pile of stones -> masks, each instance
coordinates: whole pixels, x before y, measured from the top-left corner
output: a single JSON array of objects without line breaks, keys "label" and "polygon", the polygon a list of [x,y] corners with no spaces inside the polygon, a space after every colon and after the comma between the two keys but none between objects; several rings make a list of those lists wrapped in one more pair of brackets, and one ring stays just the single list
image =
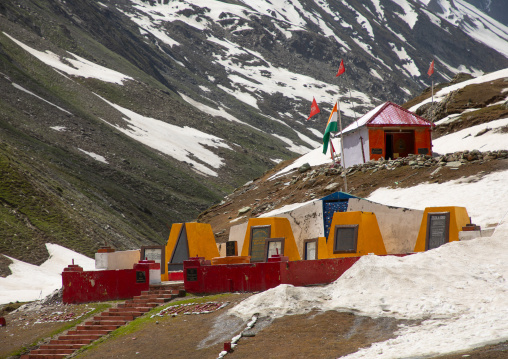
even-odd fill
[{"label": "pile of stones", "polygon": [[[420,168],[438,166],[446,166],[457,167],[463,164],[469,163],[479,163],[492,160],[508,158],[508,150],[504,150],[480,152],[479,150],[474,150],[470,151],[466,150],[436,156],[410,154],[406,157],[386,160],[382,158],[376,161],[370,161],[364,164],[353,165],[346,170],[346,175],[351,175],[359,171],[364,172],[376,172],[380,170],[389,170],[404,166],[409,166],[415,169]],[[311,170],[307,163],[298,170],[302,173],[301,169],[305,168],[304,175],[294,176],[290,184],[293,184],[304,178],[311,179],[323,174],[328,176],[331,175],[340,175],[344,176],[344,169],[339,166],[334,166],[330,168],[324,167],[317,169]]]}]

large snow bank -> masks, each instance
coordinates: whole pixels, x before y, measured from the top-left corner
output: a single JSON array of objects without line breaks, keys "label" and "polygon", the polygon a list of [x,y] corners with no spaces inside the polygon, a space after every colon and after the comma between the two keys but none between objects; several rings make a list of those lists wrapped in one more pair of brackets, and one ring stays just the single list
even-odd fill
[{"label": "large snow bank", "polygon": [[61,274],[64,268],[71,264],[73,259],[75,264],[79,265],[85,270],[95,270],[95,260],[58,245],[47,243],[46,246],[50,256],[42,265],[38,266],[23,262],[9,257],[13,262],[9,267],[12,274],[4,278],[0,278],[0,304],[18,301],[23,302],[41,299],[52,293],[53,291],[62,287],[62,283]]},{"label": "large snow bank", "polygon": [[508,198],[508,170],[493,173],[483,176],[473,176],[443,183],[424,183],[410,188],[379,188],[366,198],[371,201],[393,206],[423,210],[427,207],[450,206],[461,206],[466,208],[473,222],[485,228],[499,223],[508,210],[508,203],[501,198]]},{"label": "large snow bank", "polygon": [[476,347],[508,339],[508,243],[508,223],[504,222],[490,238],[480,238],[465,242],[452,242],[433,250],[401,258],[393,257],[364,256],[337,281],[323,288],[298,288],[288,285],[282,285],[251,297],[234,307],[228,312],[246,320],[256,313],[265,316],[279,317],[285,315],[306,313],[312,309],[348,311],[373,317],[392,317],[400,319],[422,320],[421,324],[403,326],[398,330],[396,338],[381,342],[346,357],[368,359],[390,358],[413,357],[442,354]]}]

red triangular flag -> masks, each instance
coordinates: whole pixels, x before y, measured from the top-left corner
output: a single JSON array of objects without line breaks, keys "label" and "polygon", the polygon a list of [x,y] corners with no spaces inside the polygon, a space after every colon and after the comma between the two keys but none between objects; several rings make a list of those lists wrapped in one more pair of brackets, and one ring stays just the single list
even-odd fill
[{"label": "red triangular flag", "polygon": [[313,116],[321,112],[320,111],[320,110],[315,99],[314,97],[311,106],[311,111],[309,117],[306,119],[308,120]]},{"label": "red triangular flag", "polygon": [[429,77],[434,73],[434,61],[433,59],[430,65],[429,69],[427,73]]},{"label": "red triangular flag", "polygon": [[337,77],[344,73],[345,71],[345,69],[344,64],[342,59],[341,58],[341,62],[337,73],[336,76]]}]

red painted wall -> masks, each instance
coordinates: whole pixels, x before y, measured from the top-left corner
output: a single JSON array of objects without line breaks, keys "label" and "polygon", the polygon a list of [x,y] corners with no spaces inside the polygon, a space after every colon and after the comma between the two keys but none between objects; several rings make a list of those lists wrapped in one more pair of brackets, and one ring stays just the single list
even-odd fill
[{"label": "red painted wall", "polygon": [[[270,262],[264,263],[221,265],[213,265],[205,264],[203,258],[192,258],[184,262],[184,278],[185,290],[190,293],[202,294],[207,293],[244,292],[264,291],[282,284],[290,284],[296,286],[305,286],[319,284],[327,284],[336,280],[355,263],[362,257],[337,258],[303,261],[287,261],[287,256],[285,261],[271,261],[275,259],[270,257]],[[196,281],[189,281],[188,269],[195,271]],[[398,254],[394,256],[402,257],[407,254]]]},{"label": "red painted wall", "polygon": [[415,132],[415,151],[414,153],[418,154],[418,149],[426,148],[428,151],[427,155],[432,155],[432,149],[431,130],[427,128],[423,128],[425,129],[417,130]]},{"label": "red painted wall", "polygon": [[[207,293],[238,292],[248,292],[265,290],[276,286],[280,284],[280,262],[244,264],[220,265],[202,265],[199,260],[191,259],[184,262],[184,275],[185,291],[192,293]],[[195,269],[197,273],[197,281],[188,281],[188,269]]]},{"label": "red painted wall", "polygon": [[[82,303],[98,301],[105,301],[121,299],[128,299],[141,294],[141,292],[149,289],[149,264],[136,264],[133,269],[92,271],[66,270],[62,273],[63,301],[65,304],[76,303]],[[136,271],[144,271],[146,280],[145,283],[136,283]]]},{"label": "red painted wall", "polygon": [[[385,158],[386,154],[385,135],[382,129],[369,129],[369,154],[367,157],[368,160],[377,160],[382,157]],[[373,148],[382,148],[382,154],[373,154],[372,151]]]},{"label": "red painted wall", "polygon": [[[226,265],[202,265],[199,260],[192,259],[184,262],[184,275],[185,291],[192,293],[203,293],[244,292],[263,291],[277,286],[281,284],[289,284],[300,286],[331,283],[338,278],[361,257],[350,257],[348,258],[340,258],[305,261],[292,261]],[[188,281],[187,269],[196,269],[197,281]]]},{"label": "red painted wall", "polygon": [[295,286],[302,286],[318,284],[325,284],[333,282],[337,279],[357,261],[362,257],[350,257],[346,258],[339,258],[316,260],[287,262],[286,264],[281,266],[281,284],[291,284]]}]

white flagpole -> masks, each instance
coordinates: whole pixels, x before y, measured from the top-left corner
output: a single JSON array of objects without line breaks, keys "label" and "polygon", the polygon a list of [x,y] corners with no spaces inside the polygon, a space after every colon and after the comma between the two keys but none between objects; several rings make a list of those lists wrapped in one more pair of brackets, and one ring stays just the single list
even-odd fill
[{"label": "white flagpole", "polygon": [[340,102],[338,99],[337,104],[337,111],[338,115],[339,123],[341,138],[341,163],[344,169],[344,175],[345,189],[345,193],[348,193],[347,184],[347,177],[345,163],[345,159],[343,141],[342,126],[341,119],[340,106]]},{"label": "white flagpole", "polygon": [[432,105],[434,103],[433,88],[433,78],[432,80],[432,88],[431,86],[432,90]]}]

